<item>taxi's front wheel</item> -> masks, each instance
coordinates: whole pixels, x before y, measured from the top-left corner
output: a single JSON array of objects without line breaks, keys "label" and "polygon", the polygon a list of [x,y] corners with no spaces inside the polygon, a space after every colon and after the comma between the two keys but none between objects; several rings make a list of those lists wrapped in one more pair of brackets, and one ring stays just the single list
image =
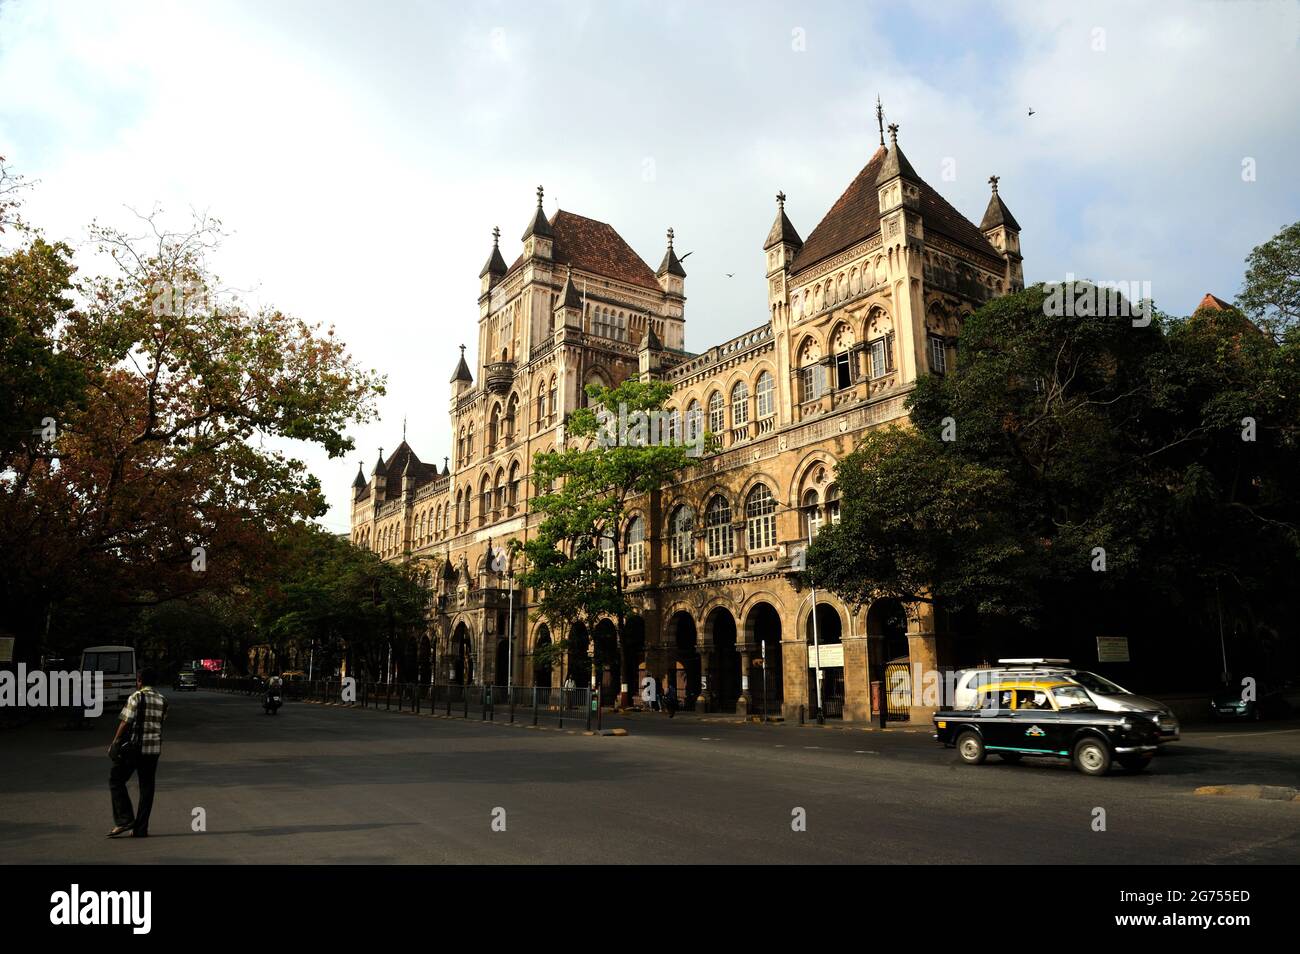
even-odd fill
[{"label": "taxi's front wheel", "polygon": [[957,740],[956,747],[960,758],[968,764],[976,765],[985,762],[986,753],[984,744],[978,733],[969,730],[962,733]]},{"label": "taxi's front wheel", "polygon": [[1108,773],[1111,763],[1111,754],[1108,747],[1099,739],[1084,739],[1077,744],[1074,750],[1074,765],[1082,773],[1093,776],[1101,776]]}]

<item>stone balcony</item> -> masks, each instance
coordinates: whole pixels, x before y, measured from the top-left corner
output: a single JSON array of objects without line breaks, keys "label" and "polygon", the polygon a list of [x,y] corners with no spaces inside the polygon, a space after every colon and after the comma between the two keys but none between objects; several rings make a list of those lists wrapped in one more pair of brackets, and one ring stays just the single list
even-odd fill
[{"label": "stone balcony", "polygon": [[488,363],[485,367],[485,384],[488,390],[498,394],[505,394],[509,392],[515,376],[515,363],[511,361]]}]

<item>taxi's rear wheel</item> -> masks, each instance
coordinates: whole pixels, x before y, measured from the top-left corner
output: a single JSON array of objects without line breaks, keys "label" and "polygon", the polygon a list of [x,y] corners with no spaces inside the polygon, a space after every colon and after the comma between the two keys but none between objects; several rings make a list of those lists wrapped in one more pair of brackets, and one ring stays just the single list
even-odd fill
[{"label": "taxi's rear wheel", "polygon": [[960,758],[968,764],[976,765],[985,762],[986,752],[984,744],[977,732],[967,730],[958,737],[956,747]]},{"label": "taxi's rear wheel", "polygon": [[1105,743],[1098,739],[1088,738],[1079,742],[1074,749],[1074,765],[1082,773],[1093,776],[1101,776],[1108,773],[1111,763],[1111,753]]}]

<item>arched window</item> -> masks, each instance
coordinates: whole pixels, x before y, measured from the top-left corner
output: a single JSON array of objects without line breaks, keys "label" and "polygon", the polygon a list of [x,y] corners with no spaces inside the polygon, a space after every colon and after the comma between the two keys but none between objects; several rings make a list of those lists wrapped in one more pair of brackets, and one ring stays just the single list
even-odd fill
[{"label": "arched window", "polygon": [[732,416],[732,428],[740,427],[748,424],[749,418],[749,395],[748,386],[744,381],[740,381],[734,387],[731,394]]},{"label": "arched window", "polygon": [[826,517],[831,525],[838,525],[840,521],[840,493],[837,485],[831,485],[826,492]]},{"label": "arched window", "polygon": [[802,403],[819,399],[826,392],[826,379],[825,370],[820,361],[821,355],[820,350],[815,341],[809,337],[800,350],[798,362]]},{"label": "arched window", "polygon": [[729,502],[722,494],[714,496],[707,505],[705,524],[707,553],[710,558],[729,556],[733,553],[734,545],[731,523],[731,511]]},{"label": "arched window", "polygon": [[506,487],[505,474],[503,469],[498,469],[495,476],[494,493],[494,511],[500,511],[504,509],[506,501]]},{"label": "arched window", "polygon": [[667,430],[667,438],[669,445],[676,445],[682,443],[681,413],[679,409],[673,408],[668,411]]},{"label": "arched window", "polygon": [[474,424],[472,421],[468,424],[466,439],[466,460],[471,460],[474,456],[475,451],[474,438]]},{"label": "arched window", "polygon": [[709,417],[709,431],[716,435],[722,434],[725,428],[724,400],[720,392],[714,390],[708,399]]},{"label": "arched window", "polygon": [[520,466],[517,461],[511,465],[509,480],[508,491],[508,502],[510,507],[513,508],[517,506],[519,501],[520,475]]},{"label": "arched window", "polygon": [[553,375],[550,380],[548,403],[548,420],[554,422],[557,413],[558,403],[558,390],[556,377]]},{"label": "arched window", "polygon": [[480,517],[486,519],[492,508],[492,490],[490,481],[487,475],[483,476],[480,486]]},{"label": "arched window", "polygon": [[772,374],[764,370],[758,377],[756,387],[756,415],[759,420],[771,416],[774,412],[774,380]]},{"label": "arched window", "polygon": [[612,573],[616,571],[616,564],[615,541],[612,534],[601,537],[599,542],[600,562],[605,569]]},{"label": "arched window", "polygon": [[457,446],[457,456],[458,462],[463,463],[466,459],[465,443],[466,433],[466,429],[462,426],[458,434]]},{"label": "arched window", "polygon": [[694,518],[693,512],[689,506],[681,505],[673,512],[670,522],[670,563],[677,565],[688,563],[694,558],[694,542],[693,538]]},{"label": "arched window", "polygon": [[819,503],[817,491],[812,488],[805,492],[802,503],[803,526],[805,539],[815,538],[822,526],[823,518]]},{"label": "arched window", "polygon": [[697,400],[692,400],[687,410],[685,421],[685,438],[688,443],[694,443],[702,436],[703,428],[703,414],[701,406]]},{"label": "arched window", "polygon": [[626,537],[626,567],[628,573],[638,573],[644,571],[645,563],[645,546],[644,521],[639,517],[633,517],[628,526]]},{"label": "arched window", "polygon": [[751,552],[776,546],[776,534],[775,501],[768,487],[764,484],[759,484],[752,489],[746,501],[747,547]]}]

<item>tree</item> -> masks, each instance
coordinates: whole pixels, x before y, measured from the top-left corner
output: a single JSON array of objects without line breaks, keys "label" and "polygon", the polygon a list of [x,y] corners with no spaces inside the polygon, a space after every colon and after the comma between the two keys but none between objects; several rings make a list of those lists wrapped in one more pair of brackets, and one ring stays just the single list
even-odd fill
[{"label": "tree", "polygon": [[1243,312],[1276,337],[1295,326],[1300,317],[1300,221],[1285,228],[1268,241],[1254,248],[1246,259],[1248,267],[1245,277],[1244,289],[1236,302]]},{"label": "tree", "polygon": [[1038,286],[990,302],[965,320],[955,369],[919,381],[908,401],[913,429],[872,433],[837,468],[843,499],[841,526],[824,529],[808,555],[817,579],[856,603],[881,596],[934,601],[990,633],[1022,632],[1039,651],[1057,655],[1072,638],[1077,649],[1096,634],[1136,633],[1149,644],[1146,659],[1162,658],[1167,679],[1179,661],[1191,659],[1203,675],[1211,643],[1218,662],[1217,620],[1222,613],[1228,629],[1255,634],[1256,648],[1240,647],[1240,655],[1297,661],[1284,635],[1267,648],[1260,633],[1295,633],[1294,579],[1300,570],[1300,348],[1291,334],[1276,342],[1235,309],[1207,308],[1184,320],[1153,312],[1149,325],[1118,312],[1062,314],[1047,305],[1049,290]]},{"label": "tree", "polygon": [[[0,480],[0,595],[21,652],[32,655],[39,635],[85,641],[79,622],[119,607],[140,608],[208,590],[231,595],[267,574],[275,533],[326,510],[318,482],[302,463],[264,445],[283,438],[314,442],[336,457],[352,447],[344,428],[372,417],[383,379],[357,366],[331,330],[307,324],[273,308],[253,313],[220,288],[206,261],[221,236],[217,222],[201,219],[182,232],[166,231],[156,216],[147,218],[144,237],[98,226],[91,229],[111,269],[69,286],[68,250],[35,242],[0,265],[0,298],[20,324],[1,346],[33,354],[28,377],[45,388],[55,426],[54,438],[36,447],[26,438],[16,442]],[[40,410],[28,401],[19,412],[28,418]]]},{"label": "tree", "polygon": [[[588,385],[589,406],[574,411],[565,423],[565,447],[535,456],[532,476],[539,493],[531,501],[532,510],[542,516],[536,535],[521,547],[526,562],[519,581],[537,593],[537,615],[547,621],[553,633],[567,634],[575,623],[583,622],[590,633],[597,621],[607,618],[615,621],[621,701],[626,701],[627,660],[626,625],[633,608],[625,591],[623,530],[631,500],[650,495],[678,478],[694,458],[713,449],[710,438],[688,442],[679,421],[663,408],[672,388],[664,383],[629,380],[615,387]],[[662,423],[670,438],[655,441],[653,429]]]}]

